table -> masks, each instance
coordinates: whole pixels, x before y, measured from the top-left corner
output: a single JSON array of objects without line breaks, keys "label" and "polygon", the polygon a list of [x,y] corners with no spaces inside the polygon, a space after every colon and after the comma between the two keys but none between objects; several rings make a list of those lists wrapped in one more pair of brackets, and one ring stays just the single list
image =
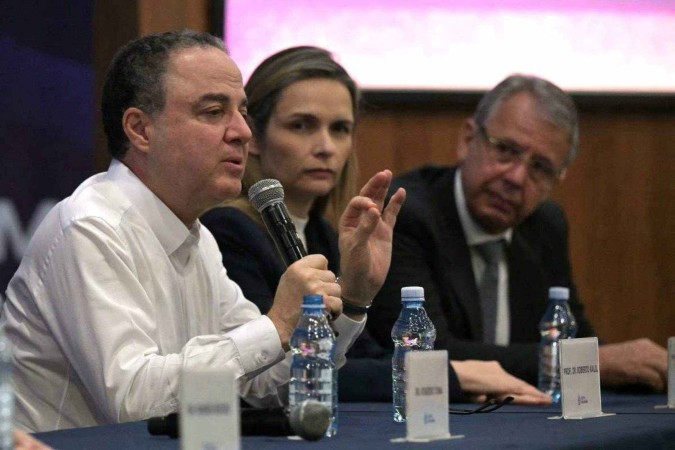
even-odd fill
[{"label": "table", "polygon": [[[411,448],[424,449],[448,448],[455,449],[485,449],[504,448],[561,449],[580,448],[675,449],[675,409],[654,409],[655,405],[666,404],[666,395],[638,395],[603,393],[603,412],[616,413],[615,416],[581,420],[549,420],[548,417],[560,415],[560,407],[536,407],[509,405],[490,413],[464,416],[450,415],[450,427],[452,435],[466,435],[461,439],[438,441],[426,444],[391,444],[390,439],[405,436],[405,425],[394,423],[391,417],[391,405],[386,403],[340,403],[340,429],[336,437],[315,442],[294,441],[281,437],[246,437],[242,439],[242,448],[259,450],[284,448],[295,449],[311,448],[316,449],[380,449],[384,447],[400,450]],[[179,442],[166,437],[149,436],[145,421],[35,434],[38,438],[57,449],[66,450],[145,449],[149,450],[180,449]],[[472,408],[477,405],[454,405],[450,407]]]}]

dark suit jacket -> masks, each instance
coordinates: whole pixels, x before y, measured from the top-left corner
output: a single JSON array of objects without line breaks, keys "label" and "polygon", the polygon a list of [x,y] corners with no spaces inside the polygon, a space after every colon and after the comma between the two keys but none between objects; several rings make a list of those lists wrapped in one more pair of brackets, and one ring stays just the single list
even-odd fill
[{"label": "dark suit jacket", "polygon": [[578,337],[593,336],[594,332],[584,313],[573,282],[568,252],[568,228],[564,214],[559,206],[549,201],[542,204],[526,221],[514,228],[512,241],[507,250],[507,261],[509,273],[510,345],[506,347],[482,343],[482,328],[480,304],[469,251],[455,204],[454,181],[456,168],[427,166],[396,178],[391,189],[392,194],[399,186],[407,189],[407,199],[398,217],[395,229],[393,254],[390,271],[369,315],[368,328],[374,338],[383,345],[389,345],[388,333],[398,314],[401,286],[418,285],[425,288],[426,310],[437,328],[436,348],[447,348],[451,359],[469,359],[496,360],[509,372],[532,383],[536,382],[538,366],[537,349],[539,338],[538,323],[547,306],[548,288],[552,286],[570,287],[570,305],[578,324]]},{"label": "dark suit jacket", "polygon": [[[239,284],[246,297],[257,305],[263,314],[271,308],[279,280],[286,268],[266,230],[238,209],[229,207],[214,209],[199,219],[213,234],[218,242],[229,277]],[[338,378],[338,389],[340,401],[392,401],[391,352],[378,345],[365,329],[347,354],[347,363],[340,370]],[[305,231],[309,254],[323,254],[329,260],[329,269],[339,275],[339,255],[337,235],[327,222],[317,217],[311,217]],[[460,395],[458,379],[450,367],[451,398],[458,399]]]}]

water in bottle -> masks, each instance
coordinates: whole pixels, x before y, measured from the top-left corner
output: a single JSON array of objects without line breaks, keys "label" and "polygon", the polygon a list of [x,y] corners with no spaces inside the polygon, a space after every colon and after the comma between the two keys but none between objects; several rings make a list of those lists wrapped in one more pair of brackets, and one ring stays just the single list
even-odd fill
[{"label": "water in bottle", "polygon": [[11,380],[12,376],[12,354],[9,342],[4,333],[4,326],[0,326],[0,450],[14,450],[13,431],[14,393]]},{"label": "water in bottle", "polygon": [[306,295],[303,299],[301,318],[291,338],[290,344],[292,352],[291,374],[289,388],[289,404],[291,408],[308,399],[320,401],[331,409],[331,423],[326,433],[328,437],[334,436],[338,431],[337,370],[335,366],[335,336],[327,320],[322,295]]},{"label": "water in bottle", "polygon": [[392,330],[391,335],[395,347],[392,359],[393,394],[393,417],[395,422],[406,422],[406,400],[405,389],[406,385],[405,354],[409,351],[418,351],[433,350],[436,333],[435,327],[427,315],[423,306],[424,302],[424,288],[415,286],[402,287],[401,294],[402,310]]},{"label": "water in bottle", "polygon": [[559,348],[559,340],[576,337],[577,325],[568,303],[569,295],[569,289],[564,287],[550,287],[549,292],[549,303],[546,311],[539,324],[540,333],[538,387],[541,391],[551,395],[554,403],[559,403],[561,398]]}]

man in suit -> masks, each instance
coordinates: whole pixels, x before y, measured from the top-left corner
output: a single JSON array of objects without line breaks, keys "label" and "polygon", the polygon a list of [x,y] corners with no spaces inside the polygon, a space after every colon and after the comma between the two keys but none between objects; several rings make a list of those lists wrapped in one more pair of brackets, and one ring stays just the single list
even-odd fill
[{"label": "man in suit", "polygon": [[[578,324],[577,337],[594,336],[593,328],[586,317],[573,281],[568,249],[568,226],[562,209],[548,198],[552,189],[562,181],[577,152],[579,131],[576,108],[571,98],[554,84],[540,78],[515,75],[504,80],[484,96],[473,116],[465,121],[460,132],[457,167],[424,167],[395,179],[394,188],[405,187],[409,199],[400,214],[396,228],[391,269],[371,311],[368,328],[380,343],[391,345],[389,333],[400,309],[397,301],[402,285],[422,285],[426,292],[426,308],[437,329],[436,348],[446,348],[453,359],[493,359],[499,361],[506,370],[530,382],[535,382],[537,375],[538,323],[546,308],[547,291],[552,285],[570,288],[570,305]],[[606,345],[600,347],[601,380],[604,386],[641,384],[660,391],[666,387],[667,354],[665,349],[646,339]],[[487,292],[483,279],[492,269],[495,281],[491,294]],[[492,247],[495,260],[491,262],[482,247]]]}]

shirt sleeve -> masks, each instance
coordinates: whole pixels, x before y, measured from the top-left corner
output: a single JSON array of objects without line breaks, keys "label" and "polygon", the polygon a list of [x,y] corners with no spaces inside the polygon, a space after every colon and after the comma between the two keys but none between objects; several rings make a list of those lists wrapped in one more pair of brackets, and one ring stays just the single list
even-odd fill
[{"label": "shirt sleeve", "polygon": [[[288,395],[288,384],[290,376],[290,369],[292,356],[292,352],[287,352],[283,361],[273,366],[269,369],[265,371],[264,376],[270,378],[277,387],[274,395],[269,395],[262,397],[255,395],[251,395],[250,392],[258,392],[265,391],[260,387],[264,380],[262,377],[256,377],[250,380],[242,391],[243,398],[252,406],[259,407],[279,406],[287,403]],[[362,331],[365,326],[366,319],[357,322],[343,314],[331,323],[336,335],[336,368],[341,368],[346,362],[345,354]]]},{"label": "shirt sleeve", "polygon": [[[226,268],[228,276],[238,284],[249,299],[265,313],[269,310],[273,303],[275,292],[284,268],[268,235],[262,228],[245,214],[235,208],[227,207],[209,211],[200,220],[207,228],[221,253],[222,263]],[[268,370],[266,376],[272,377],[277,386],[283,384],[284,391],[272,396],[258,398],[252,393],[265,391],[255,384],[263,379],[252,379],[249,384],[243,386],[242,394],[247,402],[255,406],[271,406],[287,402],[287,393],[285,389],[289,379],[291,356],[289,351],[283,362]],[[337,334],[336,363],[337,367],[343,367],[346,362],[345,354],[361,333],[365,325],[365,320],[357,322],[342,314],[332,325]],[[328,242],[329,237],[323,235],[310,240],[310,243]],[[253,347],[258,345],[256,337],[250,341]],[[335,250],[329,254],[334,255],[337,250],[337,243],[334,244]],[[337,236],[333,235],[329,238],[337,241]],[[325,250],[322,246],[313,250]],[[248,236],[248,239],[241,239],[241,236]]]}]

